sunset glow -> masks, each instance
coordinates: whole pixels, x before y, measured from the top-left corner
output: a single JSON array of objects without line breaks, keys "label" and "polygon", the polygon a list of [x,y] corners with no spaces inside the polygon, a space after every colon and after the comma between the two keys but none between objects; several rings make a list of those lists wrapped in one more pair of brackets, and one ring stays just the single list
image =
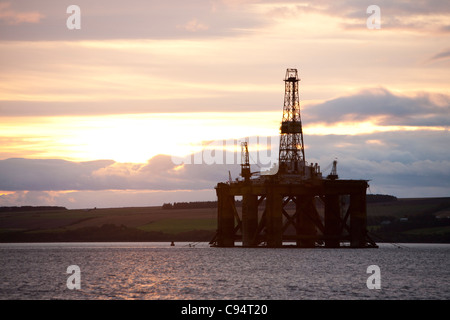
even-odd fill
[{"label": "sunset glow", "polygon": [[[195,169],[205,174],[202,188],[196,185],[189,167],[177,166],[167,160],[172,156],[181,157],[219,147],[238,152],[239,146],[224,145],[223,141],[239,141],[251,137],[270,137],[277,141],[282,113],[284,85],[283,78],[286,68],[298,68],[300,79],[300,100],[308,161],[329,161],[338,156],[348,161],[343,166],[349,176],[365,173],[371,177],[378,176],[378,164],[387,162],[396,164],[411,175],[395,184],[386,177],[374,182],[374,189],[403,193],[406,180],[422,181],[410,169],[434,163],[437,167],[450,170],[444,144],[449,139],[450,113],[450,60],[448,23],[450,8],[436,3],[421,2],[414,6],[381,0],[381,29],[371,30],[366,26],[368,1],[355,5],[351,0],[338,4],[332,1],[301,2],[251,1],[159,2],[134,0],[130,3],[107,5],[103,2],[78,1],[83,16],[81,30],[69,30],[66,26],[67,12],[64,4],[56,6],[49,1],[33,2],[21,0],[0,2],[0,157],[0,173],[25,165],[21,160],[43,160],[60,159],[68,166],[99,160],[106,160],[83,174],[89,176],[103,171],[117,177],[119,167],[133,173],[132,182],[115,187],[101,184],[101,190],[113,190],[116,195],[123,191],[123,201],[137,189],[150,193],[156,190],[206,190],[215,183],[217,168]],[[0,203],[25,203],[30,187],[12,181],[1,185]],[[35,201],[59,203],[60,196],[74,206],[88,205],[76,197],[68,197],[45,180],[38,189],[43,192],[57,192]],[[143,184],[146,165],[155,170],[167,170],[174,181],[149,184]],[[448,179],[436,177],[424,187],[430,194],[443,195],[449,190]],[[86,184],[82,189],[71,188],[73,194],[97,188]],[[261,144],[250,146],[252,153],[269,148]],[[223,168],[225,180],[230,168]]]},{"label": "sunset glow", "polygon": [[[141,163],[158,154],[168,154],[178,156],[183,156],[202,147],[202,142],[209,141],[220,141],[230,139],[239,139],[251,136],[273,136],[278,134],[279,113],[263,112],[254,114],[244,113],[194,113],[154,114],[132,114],[97,116],[81,117],[40,117],[38,122],[35,118],[24,117],[16,118],[9,118],[0,129],[0,134],[5,140],[1,152],[8,157],[55,158],[82,161],[101,159],[111,159],[121,162],[132,162]],[[247,121],[250,116],[253,121]]]}]

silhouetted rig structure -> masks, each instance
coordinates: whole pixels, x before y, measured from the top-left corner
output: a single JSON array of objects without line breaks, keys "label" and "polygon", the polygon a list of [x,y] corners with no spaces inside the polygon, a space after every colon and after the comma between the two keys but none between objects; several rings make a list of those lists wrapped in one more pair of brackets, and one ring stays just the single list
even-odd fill
[{"label": "silhouetted rig structure", "polygon": [[[368,180],[339,180],[335,160],[330,175],[323,179],[318,164],[307,165],[305,158],[302,126],[300,110],[298,85],[299,81],[297,69],[287,69],[285,79],[285,90],[283,116],[281,124],[278,170],[277,174],[253,176],[250,169],[248,146],[245,141],[241,146],[241,180],[218,183],[215,189],[218,197],[218,227],[216,235],[210,244],[219,247],[233,247],[240,243],[245,247],[263,247],[280,248],[285,246],[338,248],[343,247],[361,248],[378,247],[368,235],[366,227],[366,190],[368,186]],[[242,197],[242,207],[238,209],[235,204],[235,197]]]}]

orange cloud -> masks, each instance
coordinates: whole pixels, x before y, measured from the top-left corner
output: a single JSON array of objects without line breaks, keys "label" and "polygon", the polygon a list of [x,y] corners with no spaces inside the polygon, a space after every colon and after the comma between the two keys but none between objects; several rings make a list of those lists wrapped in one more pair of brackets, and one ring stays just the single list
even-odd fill
[{"label": "orange cloud", "polygon": [[18,25],[24,23],[39,23],[45,16],[38,12],[18,12],[10,8],[12,3],[7,2],[5,3],[0,3],[0,21],[4,21],[9,25]]},{"label": "orange cloud", "polygon": [[200,22],[196,19],[195,18],[191,20],[184,25],[178,26],[178,28],[184,29],[191,32],[195,32],[204,30],[208,30],[209,28],[208,26]]}]

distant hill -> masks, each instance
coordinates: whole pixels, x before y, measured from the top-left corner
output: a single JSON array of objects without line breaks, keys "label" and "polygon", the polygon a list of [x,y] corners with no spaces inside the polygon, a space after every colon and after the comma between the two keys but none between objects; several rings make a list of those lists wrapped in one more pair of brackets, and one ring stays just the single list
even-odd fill
[{"label": "distant hill", "polygon": [[[217,201],[206,201],[204,202],[178,202],[168,205],[149,207],[86,209],[71,210],[64,207],[33,207],[29,206],[19,207],[0,207],[0,242],[54,242],[77,241],[211,241],[217,228]],[[388,195],[367,195],[367,220],[368,232],[376,242],[411,242],[450,243],[450,198],[399,199]],[[242,202],[237,202],[238,208]]]},{"label": "distant hill", "polygon": [[369,233],[373,235],[376,240],[383,242],[425,242],[450,243],[450,198],[412,198],[410,199],[400,199],[390,202],[376,202],[367,204],[367,224]]},{"label": "distant hill", "polygon": [[396,201],[399,199],[396,197],[391,195],[375,194],[368,194],[367,193],[366,198],[367,203],[374,203],[389,202]]},{"label": "distant hill", "polygon": [[4,207],[0,207],[0,212],[20,212],[41,211],[56,211],[67,210],[67,208],[59,206],[19,206],[21,207],[15,206],[2,206]]}]

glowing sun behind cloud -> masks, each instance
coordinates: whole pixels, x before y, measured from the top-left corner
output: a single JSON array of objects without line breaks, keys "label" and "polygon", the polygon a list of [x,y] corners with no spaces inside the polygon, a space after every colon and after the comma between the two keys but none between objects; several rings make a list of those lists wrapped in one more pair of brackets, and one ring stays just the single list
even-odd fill
[{"label": "glowing sun behind cloud", "polygon": [[264,112],[262,113],[194,113],[160,114],[132,114],[80,117],[42,117],[38,120],[24,117],[12,118],[0,128],[0,135],[5,139],[2,151],[2,157],[58,158],[81,161],[100,159],[111,159],[121,162],[128,162],[141,163],[158,154],[183,156],[202,149],[202,141],[223,140],[234,138],[243,138],[254,135],[267,136],[277,135],[280,113]]}]

